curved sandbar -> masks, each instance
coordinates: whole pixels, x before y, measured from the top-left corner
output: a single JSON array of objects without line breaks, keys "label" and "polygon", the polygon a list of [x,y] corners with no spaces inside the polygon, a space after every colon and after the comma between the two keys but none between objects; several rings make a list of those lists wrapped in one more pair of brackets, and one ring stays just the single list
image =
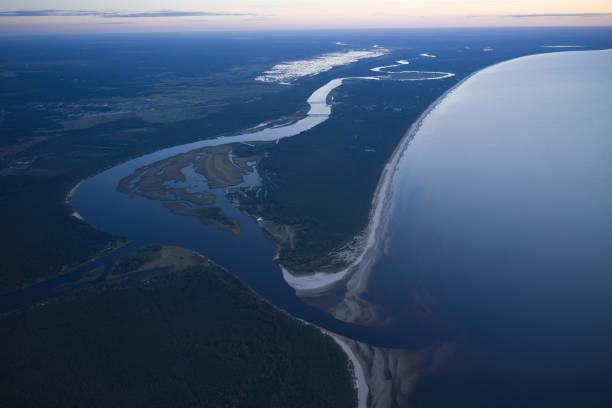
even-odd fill
[{"label": "curved sandbar", "polygon": [[366,408],[368,405],[368,396],[370,391],[363,367],[361,362],[355,354],[348,343],[340,336],[334,333],[322,329],[322,331],[330,336],[341,348],[351,362],[352,366],[355,385],[357,392],[357,396],[358,408]]},{"label": "curved sandbar", "polygon": [[[370,255],[377,242],[384,235],[385,221],[382,216],[389,210],[388,206],[391,200],[391,183],[398,164],[403,152],[417,132],[423,121],[429,114],[446,96],[469,78],[470,76],[461,81],[441,96],[428,107],[406,133],[394,151],[389,161],[385,166],[381,174],[378,185],[373,198],[368,224],[362,233],[354,239],[355,244],[343,251],[342,258],[351,259],[349,266],[337,272],[332,273],[324,272],[317,272],[309,275],[297,276],[293,274],[281,265],[283,277],[287,283],[297,291],[298,296],[306,296],[317,295],[331,288],[350,275],[352,279],[347,286],[350,290],[360,292],[364,290],[367,283],[367,277],[362,273],[356,273],[357,270],[366,271],[370,268],[375,259]],[[454,76],[454,74],[439,72],[440,76],[436,78],[427,78],[422,80],[435,79],[442,79]],[[352,79],[380,79],[385,77],[357,77]]]}]

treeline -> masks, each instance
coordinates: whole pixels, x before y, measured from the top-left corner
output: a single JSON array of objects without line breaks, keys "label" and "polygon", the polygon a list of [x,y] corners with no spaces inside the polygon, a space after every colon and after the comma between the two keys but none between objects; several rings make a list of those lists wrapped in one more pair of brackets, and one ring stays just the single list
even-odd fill
[{"label": "treeline", "polygon": [[[235,194],[233,198],[239,199],[242,209],[249,213],[260,215],[277,223],[292,226],[296,234],[293,248],[284,242],[279,255],[279,262],[293,271],[304,273],[336,266],[329,254],[348,242],[367,225],[372,200],[381,172],[401,138],[409,127],[432,102],[455,82],[446,80],[417,82],[377,81],[353,81],[344,85],[336,91],[332,115],[328,121],[295,137],[281,140],[278,144],[261,145],[254,150],[265,157],[257,164],[262,180],[262,188],[245,190],[243,194]],[[253,148],[242,147],[234,153],[253,154]]]},{"label": "treeline", "polygon": [[50,406],[132,407],[136,406],[159,407],[348,407],[355,406],[356,396],[346,356],[333,340],[313,327],[304,324],[270,305],[239,280],[212,262],[203,261],[202,265],[177,272],[163,271],[145,278],[127,274],[51,302],[45,306],[24,310],[0,320],[2,375],[0,379],[0,400],[3,406],[39,407]]}]

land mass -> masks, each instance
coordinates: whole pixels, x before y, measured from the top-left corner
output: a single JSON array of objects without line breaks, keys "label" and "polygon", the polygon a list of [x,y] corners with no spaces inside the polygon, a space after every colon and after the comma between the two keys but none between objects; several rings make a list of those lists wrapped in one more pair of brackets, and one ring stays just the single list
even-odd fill
[{"label": "land mass", "polygon": [[[6,292],[64,272],[117,246],[121,237],[93,227],[77,217],[66,198],[77,183],[108,168],[132,158],[167,147],[235,132],[299,112],[315,84],[311,83],[289,87],[252,81],[254,77],[281,58],[276,51],[265,57],[266,52],[233,40],[200,38],[196,41],[169,35],[154,40],[119,37],[108,43],[101,38],[79,37],[60,39],[56,42],[41,38],[7,40],[0,44],[0,89],[0,183],[0,210],[5,233],[11,238],[4,241],[0,270],[0,292]],[[203,47],[219,53],[214,59],[202,51]],[[188,65],[185,58],[167,58],[182,53],[190,54]],[[208,203],[212,197],[204,195],[201,203]],[[237,44],[240,48],[239,58],[234,48]],[[48,51],[43,55],[39,52],[41,47]]]},{"label": "land mass", "polygon": [[100,283],[88,284],[87,280],[100,274],[98,270],[64,295],[0,317],[1,357],[5,373],[0,380],[0,399],[8,406],[215,406],[302,407],[347,407],[356,405],[356,394],[347,357],[334,340],[314,327],[301,322],[269,304],[238,279],[205,257],[184,248],[154,245],[126,254],[112,266],[110,272]]}]

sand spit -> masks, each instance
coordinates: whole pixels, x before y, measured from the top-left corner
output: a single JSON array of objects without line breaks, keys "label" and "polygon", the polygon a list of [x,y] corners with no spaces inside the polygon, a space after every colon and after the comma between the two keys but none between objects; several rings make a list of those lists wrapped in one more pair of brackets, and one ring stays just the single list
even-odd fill
[{"label": "sand spit", "polygon": [[[382,216],[388,213],[391,200],[391,183],[400,159],[405,149],[420,126],[423,120],[454,87],[430,106],[411,127],[402,139],[382,172],[372,203],[368,225],[360,235],[354,238],[352,242],[333,255],[348,262],[349,266],[336,272],[318,272],[306,275],[297,275],[281,266],[283,278],[290,286],[296,290],[298,296],[316,296],[326,291],[350,276],[352,277],[347,285],[356,293],[360,293],[365,290],[369,276],[363,273],[354,273],[358,270],[369,270],[373,265],[375,259],[373,251],[378,240],[384,236],[386,225]],[[323,93],[326,97],[330,91],[338,87],[347,79],[376,80],[392,79],[387,76],[374,76],[370,77],[351,77],[335,79],[313,93],[308,101],[312,107],[311,112],[315,109],[316,100],[321,103]],[[355,300],[356,304],[349,301],[348,310],[337,310],[338,316],[343,315],[346,319],[357,318],[359,308],[356,303],[363,304],[364,300]],[[434,78],[408,79],[396,79],[400,81],[442,79],[454,76],[456,74],[441,72],[405,71],[404,72],[434,73],[440,75]],[[321,104],[322,109],[326,109],[326,114],[331,114],[331,105]],[[409,61],[400,60],[403,65]],[[370,315],[366,320],[372,320]]]},{"label": "sand spit", "polygon": [[358,389],[359,407],[380,408],[385,408],[393,406],[408,406],[417,382],[422,376],[436,371],[452,357],[454,348],[450,343],[435,345],[421,349],[393,349],[376,347],[335,334],[326,332],[338,343],[353,362]]},{"label": "sand spit", "polygon": [[[342,271],[344,277],[339,281],[346,282],[346,291],[343,299],[336,305],[327,310],[339,320],[370,326],[384,324],[388,319],[387,313],[379,306],[365,300],[362,295],[367,290],[367,286],[373,266],[384,252],[386,245],[385,234],[389,215],[391,211],[395,186],[393,180],[401,158],[426,118],[445,98],[466,81],[481,72],[507,62],[503,61],[473,73],[456,84],[437,99],[428,108],[409,129],[395,150],[383,171],[373,198],[369,221],[364,231],[356,240],[357,244],[352,245],[352,248],[347,249],[348,254],[352,249],[353,261],[346,271]],[[321,295],[321,291],[311,290],[298,292],[298,296],[308,296]]]},{"label": "sand spit", "polygon": [[343,350],[349,359],[352,365],[352,373],[357,391],[358,404],[358,408],[364,408],[368,407],[368,398],[370,394],[368,384],[361,361],[357,357],[350,346],[346,338],[331,332],[321,329],[322,332],[330,336]]},{"label": "sand spit", "polygon": [[[389,319],[388,314],[380,307],[364,299],[362,295],[366,290],[372,269],[379,257],[384,251],[388,216],[392,209],[394,187],[393,180],[403,154],[429,113],[433,111],[443,99],[470,77],[469,75],[446,92],[435,101],[428,108],[409,129],[396,148],[381,175],[372,202],[371,210],[368,224],[361,235],[356,238],[350,248],[345,249],[344,257],[353,259],[349,267],[333,275],[337,275],[336,283],[346,282],[346,291],[343,299],[335,306],[329,309],[330,313],[338,319],[349,322],[372,326],[381,324]],[[317,288],[315,283],[323,281],[319,278],[311,280],[308,286],[300,288],[297,292],[298,296],[316,296],[333,286],[333,279],[329,277],[321,287]]]},{"label": "sand spit", "polygon": [[422,376],[435,371],[445,364],[453,354],[454,348],[452,344],[448,343],[435,345],[420,349],[401,349],[381,348],[353,340],[329,331],[319,328],[325,334],[329,335],[343,350],[351,363],[351,368],[358,399],[358,408],[386,408],[392,406],[407,406],[414,390],[417,382]]},{"label": "sand spit", "polygon": [[[68,192],[65,199],[65,203],[69,208],[73,208],[71,206],[72,199],[74,195],[82,183],[86,181],[88,179],[84,179],[80,181]],[[73,210],[71,214],[71,216],[72,216],[82,221],[86,221],[84,219],[76,210],[72,209]]]},{"label": "sand spit", "polygon": [[335,273],[331,273],[319,272],[312,274],[301,276],[296,276],[291,273],[281,265],[280,266],[284,279],[290,286],[296,290],[297,294],[302,296],[315,295],[313,294],[324,292],[332,287],[346,276],[348,269],[343,270]]}]

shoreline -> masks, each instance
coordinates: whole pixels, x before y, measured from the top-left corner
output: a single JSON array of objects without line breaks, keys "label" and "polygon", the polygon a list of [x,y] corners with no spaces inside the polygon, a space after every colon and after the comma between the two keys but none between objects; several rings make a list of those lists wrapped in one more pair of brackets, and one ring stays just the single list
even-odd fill
[{"label": "shoreline", "polygon": [[391,406],[407,406],[414,392],[420,378],[430,373],[435,372],[449,360],[455,354],[455,345],[451,343],[443,343],[422,348],[412,349],[402,349],[377,347],[348,338],[321,328],[315,325],[324,334],[328,335],[340,346],[352,365],[352,373],[357,395],[357,408],[385,408]]},{"label": "shoreline", "polygon": [[357,408],[366,408],[368,405],[368,399],[370,392],[368,382],[365,376],[365,373],[361,362],[353,351],[348,343],[339,335],[320,328],[321,332],[331,337],[340,347],[346,355],[352,365],[352,373],[357,394]]},{"label": "shoreline", "polygon": [[[408,129],[389,159],[382,172],[372,200],[372,206],[366,227],[348,244],[331,255],[342,253],[344,258],[349,260],[348,266],[336,272],[317,272],[307,275],[295,275],[281,265],[283,276],[288,285],[295,289],[298,296],[316,296],[330,289],[348,276],[353,280],[359,265],[368,251],[372,250],[377,237],[378,228],[385,225],[380,225],[382,216],[381,211],[384,205],[390,205],[385,201],[390,201],[392,193],[389,189],[396,167],[406,148],[420,128],[423,122],[436,107],[451,93],[470,78],[484,71],[515,60],[548,53],[537,53],[518,57],[496,63],[473,72],[458,82],[436,99],[417,119]],[[383,80],[388,78],[372,76],[374,77],[347,77],[341,79],[362,79]],[[413,80],[429,80],[444,79],[455,75],[455,74],[439,72],[451,75],[438,78],[426,78]],[[352,282],[363,290],[364,283],[362,278],[361,282]]]},{"label": "shoreline", "polygon": [[[362,232],[353,239],[355,243],[340,251],[348,258],[353,258],[349,265],[337,272],[328,273],[324,272],[317,272],[313,274],[302,276],[294,275],[280,264],[284,280],[296,291],[298,296],[315,296],[330,289],[348,276],[353,280],[356,270],[365,258],[366,254],[374,248],[378,237],[382,235],[387,224],[383,218],[383,209],[390,209],[392,193],[391,187],[394,175],[404,151],[418,131],[426,117],[453,91],[465,81],[482,70],[479,70],[463,79],[446,91],[431,104],[408,129],[395,149],[383,170],[373,197],[368,223]],[[362,279],[357,284],[357,288],[364,289],[364,283]]]},{"label": "shoreline", "polygon": [[316,272],[312,274],[300,276],[293,275],[290,271],[280,264],[279,265],[283,278],[288,285],[295,289],[299,297],[301,293],[302,296],[313,295],[331,288],[346,276],[348,272],[348,267],[337,272]]},{"label": "shoreline", "polygon": [[384,321],[386,316],[383,310],[378,306],[362,298],[361,294],[366,291],[373,265],[378,260],[381,251],[377,249],[377,244],[384,247],[385,243],[380,240],[384,235],[388,222],[386,215],[392,210],[393,184],[393,178],[400,160],[404,152],[428,116],[433,111],[452,93],[459,87],[474,76],[482,72],[512,61],[543,54],[530,54],[493,64],[476,71],[462,79],[436,99],[419,117],[410,127],[394,151],[389,161],[384,168],[375,191],[368,223],[362,233],[356,236],[353,242],[357,242],[353,248],[349,248],[344,252],[349,258],[352,251],[355,257],[348,267],[340,271],[336,279],[326,279],[326,284],[316,287],[316,280],[311,280],[308,290],[296,290],[296,295],[300,297],[319,296],[347,278],[345,293],[340,303],[326,310],[336,318],[343,321],[368,325],[375,325]]},{"label": "shoreline", "polygon": [[79,181],[67,194],[65,198],[65,203],[68,207],[68,208],[72,210],[71,216],[76,218],[82,221],[86,222],[84,218],[73,208],[71,203],[74,196],[79,187],[89,178],[86,178]]}]

